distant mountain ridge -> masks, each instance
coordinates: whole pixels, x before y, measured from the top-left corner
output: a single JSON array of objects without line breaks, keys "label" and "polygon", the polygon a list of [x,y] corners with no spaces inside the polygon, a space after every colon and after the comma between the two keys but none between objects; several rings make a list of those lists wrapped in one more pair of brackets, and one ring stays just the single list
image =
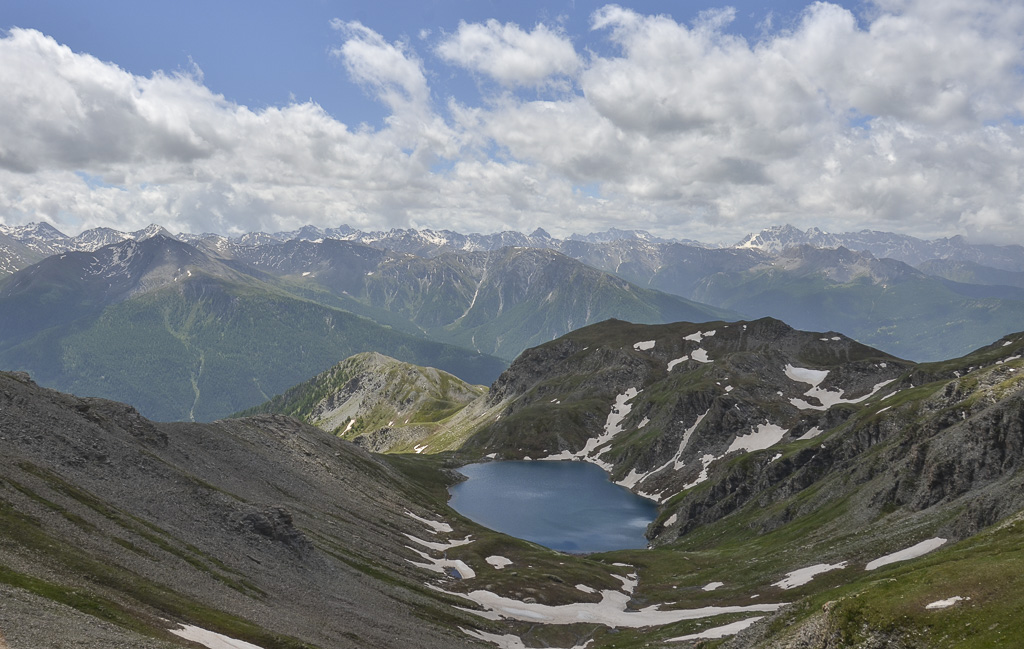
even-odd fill
[{"label": "distant mountain ridge", "polygon": [[869,252],[876,257],[892,258],[916,266],[926,261],[938,259],[977,263],[999,269],[1017,272],[1024,271],[1024,246],[1014,245],[971,244],[962,236],[925,240],[911,236],[882,231],[864,230],[857,232],[831,233],[812,227],[805,231],[789,225],[776,225],[748,235],[734,245],[701,242],[693,239],[663,238],[642,230],[622,230],[615,228],[602,232],[570,235],[564,239],[553,238],[540,227],[530,234],[509,231],[486,234],[464,234],[450,230],[418,229],[393,229],[385,231],[362,231],[343,225],[333,228],[320,228],[308,225],[296,230],[271,233],[253,232],[229,237],[213,233],[172,235],[160,226],[154,224],[135,232],[124,232],[104,227],[87,230],[74,237],[67,236],[46,223],[33,223],[22,226],[0,225],[0,233],[24,244],[40,254],[53,254],[75,250],[92,250],[121,240],[149,238],[158,232],[192,243],[202,240],[213,242],[220,240],[248,246],[257,246],[273,241],[338,239],[420,255],[435,254],[443,250],[484,251],[510,246],[551,248],[570,255],[573,243],[598,244],[630,242],[664,246],[673,244],[712,249],[717,248],[753,249],[771,253],[779,253],[790,247],[807,245],[817,248],[847,248],[854,251]]},{"label": "distant mountain ridge", "polygon": [[[623,312],[603,308],[604,298],[586,305],[585,292],[595,290],[596,275],[551,305],[539,285],[513,296],[521,312],[508,312],[509,296],[489,285],[507,269],[495,267],[496,258],[521,268],[549,268],[549,273],[513,271],[508,277],[542,278],[550,288],[555,266],[579,279],[587,274],[542,251],[557,253],[636,285],[689,300],[689,309],[704,309],[702,316],[647,293],[627,318],[648,323],[728,317],[777,317],[801,329],[836,330],[897,355],[923,361],[959,355],[1014,329],[1024,316],[1024,248],[1017,246],[971,245],[960,237],[930,241],[884,232],[830,234],[815,228],[804,231],[787,225],[768,228],[730,247],[659,238],[641,230],[616,230],[556,239],[540,227],[531,233],[462,234],[447,230],[416,229],[364,232],[345,226],[324,229],[307,226],[289,232],[244,234],[236,236],[180,234],[176,237],[243,271],[242,264],[287,280],[307,299],[324,299],[323,289],[332,295],[332,304],[410,333],[425,332],[433,338],[510,359],[527,346],[538,344],[571,329],[609,317],[623,317]],[[40,250],[91,248],[109,240],[139,239],[167,232],[155,225],[131,234],[97,229],[69,239],[47,226],[0,228],[0,267],[11,271],[40,258]],[[535,322],[527,328],[515,319]],[[551,322],[542,321],[552,312],[557,314]]]}]

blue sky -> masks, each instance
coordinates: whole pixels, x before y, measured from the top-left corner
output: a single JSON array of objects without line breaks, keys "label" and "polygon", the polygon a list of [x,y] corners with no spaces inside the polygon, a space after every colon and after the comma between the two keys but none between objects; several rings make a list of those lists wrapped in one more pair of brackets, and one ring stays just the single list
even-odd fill
[{"label": "blue sky", "polygon": [[430,227],[484,232],[542,227],[556,234],[634,226],[667,236],[729,241],[778,222],[842,232],[870,228],[934,237],[964,234],[975,240],[1022,242],[1021,131],[1024,8],[1012,0],[889,0],[837,3],[763,2],[416,2],[93,2],[7,1],[0,11],[0,223],[46,220],[69,233],[101,224],[125,230],[157,221],[174,230],[236,232],[346,223],[359,228]]}]

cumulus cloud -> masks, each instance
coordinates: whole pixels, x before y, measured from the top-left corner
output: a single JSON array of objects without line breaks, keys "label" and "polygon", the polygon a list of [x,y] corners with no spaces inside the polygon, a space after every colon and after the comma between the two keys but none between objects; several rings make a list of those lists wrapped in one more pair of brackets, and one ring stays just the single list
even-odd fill
[{"label": "cumulus cloud", "polygon": [[[494,21],[461,24],[422,59],[409,42],[390,42],[362,23],[335,21],[341,43],[334,51],[349,78],[379,99],[389,113],[382,126],[350,128],[312,102],[256,110],[230,102],[210,90],[197,73],[138,75],[66,47],[39,32],[14,29],[0,43],[0,115],[0,159],[0,220],[47,220],[70,232],[97,225],[134,229],[155,221],[184,231],[290,229],[306,223],[377,228],[417,225],[475,231],[545,228],[557,235],[624,225],[676,236],[730,241],[766,225],[784,222],[839,231],[872,227],[931,237],[961,233],[992,241],[1022,241],[1024,206],[1018,172],[1024,162],[1024,45],[1024,7],[1010,0],[877,0],[862,16],[823,1],[811,5],[787,29],[773,29],[767,21],[754,42],[730,32],[733,11],[706,11],[690,24],[609,4],[592,15],[589,37],[607,41],[612,53],[578,55],[568,35],[539,24],[530,31]],[[433,95],[430,82],[448,63],[495,79],[499,88],[482,102]],[[553,80],[573,89],[542,101],[516,89],[549,87]]]},{"label": "cumulus cloud", "polygon": [[357,21],[345,22],[335,19],[331,25],[347,38],[343,45],[332,50],[332,54],[341,58],[353,79],[371,87],[382,101],[394,110],[399,110],[408,105],[423,107],[429,102],[429,90],[421,62],[413,55],[408,46],[400,42],[388,43],[381,35]]},{"label": "cumulus cloud", "polygon": [[582,65],[570,39],[564,34],[538,23],[530,33],[513,23],[502,24],[492,18],[483,24],[460,22],[457,31],[444,39],[436,48],[437,54],[447,61],[477,72],[486,74],[505,86],[541,86],[554,78],[572,76]]}]

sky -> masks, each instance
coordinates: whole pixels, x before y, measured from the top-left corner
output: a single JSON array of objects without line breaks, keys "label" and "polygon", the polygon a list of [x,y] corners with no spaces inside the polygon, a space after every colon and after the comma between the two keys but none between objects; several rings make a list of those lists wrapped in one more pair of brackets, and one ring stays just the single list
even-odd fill
[{"label": "sky", "polygon": [[851,0],[843,3],[754,0],[727,4],[695,0],[664,0],[615,4],[577,0],[506,2],[467,0],[371,3],[323,0],[144,3],[119,0],[4,0],[0,5],[0,224],[46,221],[70,235],[98,225],[131,231],[156,222],[172,231],[236,233],[347,225],[365,230],[416,227],[486,233],[542,227],[554,236],[618,229],[643,229],[662,236],[733,244],[745,235],[779,223],[836,232],[876,229],[928,238],[962,235],[975,242],[1024,243],[1024,4],[1016,0]]}]

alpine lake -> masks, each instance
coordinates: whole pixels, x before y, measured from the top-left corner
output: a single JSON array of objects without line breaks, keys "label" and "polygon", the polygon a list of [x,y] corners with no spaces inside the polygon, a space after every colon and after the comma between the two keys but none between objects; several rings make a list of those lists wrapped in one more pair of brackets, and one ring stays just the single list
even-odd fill
[{"label": "alpine lake", "polygon": [[644,531],[657,515],[656,503],[611,482],[607,473],[595,464],[577,461],[494,461],[467,465],[458,470],[469,479],[450,487],[450,506],[464,516],[491,529],[567,553],[588,553],[647,547]]}]

